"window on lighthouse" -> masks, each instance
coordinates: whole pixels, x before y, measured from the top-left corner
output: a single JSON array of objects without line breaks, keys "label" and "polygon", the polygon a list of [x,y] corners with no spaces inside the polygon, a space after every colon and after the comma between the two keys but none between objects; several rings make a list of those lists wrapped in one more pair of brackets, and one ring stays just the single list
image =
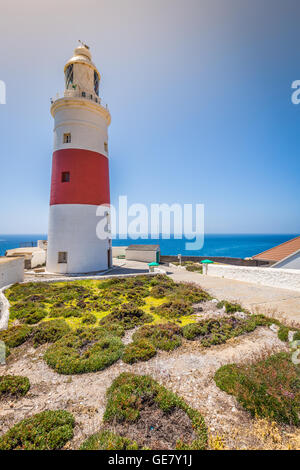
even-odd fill
[{"label": "window on lighthouse", "polygon": [[66,143],[71,143],[71,133],[65,133],[63,136],[63,142]]},{"label": "window on lighthouse", "polygon": [[61,179],[61,180],[63,183],[66,182],[70,182],[70,172],[62,172]]},{"label": "window on lighthouse", "polygon": [[96,71],[94,71],[94,90],[97,96],[98,94],[99,96],[99,77]]},{"label": "window on lighthouse", "polygon": [[58,263],[67,263],[67,252],[58,252]]},{"label": "window on lighthouse", "polygon": [[65,75],[66,85],[66,89],[68,89],[73,83],[73,64],[70,64],[66,69]]}]

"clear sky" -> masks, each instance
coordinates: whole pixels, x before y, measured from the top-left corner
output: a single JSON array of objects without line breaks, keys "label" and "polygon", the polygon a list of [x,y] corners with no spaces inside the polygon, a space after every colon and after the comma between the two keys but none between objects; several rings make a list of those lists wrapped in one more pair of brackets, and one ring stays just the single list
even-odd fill
[{"label": "clear sky", "polygon": [[37,0],[15,1],[1,3],[0,20],[1,55],[0,60],[0,77],[7,85],[7,105],[0,105],[0,233],[43,233],[47,232],[53,121],[49,111],[51,97],[64,88],[63,67],[80,38],[90,46],[94,61],[102,75],[101,94],[110,107],[112,122],[109,133],[111,198],[115,204],[119,195],[128,195],[129,203],[205,203],[206,231],[216,233],[300,233],[300,158],[300,106],[291,104],[291,83],[300,78],[300,0],[56,0],[48,2]]}]

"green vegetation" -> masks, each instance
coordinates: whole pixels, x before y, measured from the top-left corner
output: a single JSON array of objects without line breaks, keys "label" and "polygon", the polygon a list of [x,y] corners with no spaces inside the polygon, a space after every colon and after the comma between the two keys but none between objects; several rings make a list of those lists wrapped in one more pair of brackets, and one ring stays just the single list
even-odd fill
[{"label": "green vegetation", "polygon": [[0,376],[0,398],[4,397],[17,398],[26,395],[30,387],[30,383],[28,377],[19,376],[8,375],[4,376]]},{"label": "green vegetation", "polygon": [[12,305],[10,309],[10,319],[17,319],[21,322],[31,325],[37,324],[40,321],[47,316],[47,311],[42,304],[37,303],[29,301],[30,302],[20,302]]},{"label": "green vegetation", "polygon": [[185,443],[178,440],[176,448],[183,449],[205,449],[207,442],[207,436],[206,427],[203,419],[199,412],[189,407],[182,399],[159,384],[149,376],[140,376],[129,373],[123,373],[117,378],[116,378],[107,392],[107,404],[104,416],[104,422],[108,423],[117,422],[122,423],[126,422],[131,423],[135,422],[139,420],[141,410],[150,403],[154,403],[167,415],[178,409],[184,410],[191,422],[191,426],[197,435],[197,439],[190,443]]},{"label": "green vegetation", "polygon": [[71,329],[65,321],[61,319],[52,320],[39,323],[33,330],[33,338],[34,346],[37,347],[45,343],[53,343],[57,341],[69,333],[70,333]]},{"label": "green vegetation", "polygon": [[17,326],[10,326],[7,330],[1,331],[0,332],[0,340],[4,342],[6,346],[10,348],[14,348],[22,344],[30,337],[32,330],[29,326],[25,325],[19,325]]},{"label": "green vegetation", "polygon": [[245,311],[241,306],[241,305],[236,303],[232,303],[228,301],[224,301],[224,300],[217,303],[217,307],[218,309],[222,309],[224,306],[225,308],[226,313],[231,314],[237,312],[245,312]]},{"label": "green vegetation", "polygon": [[88,313],[84,315],[81,320],[82,324],[89,324],[91,325],[96,323],[97,321],[97,317],[94,315],[90,313]]},{"label": "green vegetation", "polygon": [[295,333],[294,333],[293,337],[293,341],[300,341],[300,330],[298,331]]},{"label": "green vegetation", "polygon": [[43,356],[48,365],[61,374],[78,374],[102,370],[114,363],[121,357],[123,350],[123,343],[119,337],[108,332],[102,328],[95,328],[91,329],[85,328],[81,328],[74,332],[65,336],[51,346],[49,348]]},{"label": "green vegetation", "polygon": [[224,343],[229,339],[255,330],[256,326],[261,326],[265,324],[265,320],[260,316],[251,315],[245,320],[235,318],[234,316],[218,319],[209,319],[197,323],[185,325],[182,329],[182,333],[185,338],[189,340],[194,340],[199,339],[201,343],[204,347],[210,347],[210,346]]},{"label": "green vegetation", "polygon": [[66,442],[73,437],[73,429],[75,421],[72,415],[66,411],[60,410],[58,411],[45,411],[23,420],[11,428],[7,433],[0,437],[0,450],[54,450],[62,448]]},{"label": "green vegetation", "polygon": [[221,367],[215,374],[215,382],[220,389],[230,394],[235,396],[239,403],[254,416],[269,418],[280,423],[292,424],[296,426],[300,426],[300,384],[299,369],[293,364],[289,355],[285,353],[280,353],[271,356],[264,360],[248,365],[238,365],[232,364]]},{"label": "green vegetation", "polygon": [[110,431],[105,430],[91,436],[81,445],[80,450],[139,450],[139,446],[136,442],[121,436],[117,435]]},{"label": "green vegetation", "polygon": [[100,322],[101,325],[108,325],[111,323],[118,323],[123,326],[125,330],[131,329],[137,326],[153,321],[153,317],[145,312],[134,303],[125,303],[103,318]]},{"label": "green vegetation", "polygon": [[289,328],[283,325],[281,325],[278,331],[278,337],[281,341],[286,342],[288,341],[289,332]]},{"label": "green vegetation", "polygon": [[124,362],[131,364],[135,363],[139,361],[146,361],[150,359],[156,355],[156,350],[154,346],[148,341],[144,339],[140,339],[134,341],[126,346],[124,350],[123,356],[122,358]]},{"label": "green vegetation", "polygon": [[140,328],[133,335],[133,340],[136,341],[141,339],[145,339],[151,343],[155,348],[167,351],[173,350],[181,345],[181,329],[176,325],[172,323],[165,323],[167,324],[150,325],[146,325]]}]

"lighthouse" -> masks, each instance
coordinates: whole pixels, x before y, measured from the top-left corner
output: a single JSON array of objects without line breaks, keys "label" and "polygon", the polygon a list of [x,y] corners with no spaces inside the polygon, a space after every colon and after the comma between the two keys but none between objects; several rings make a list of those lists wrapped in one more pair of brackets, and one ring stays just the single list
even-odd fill
[{"label": "lighthouse", "polygon": [[[110,200],[108,142],[108,127],[112,119],[107,107],[99,96],[100,73],[93,63],[89,47],[82,43],[74,50],[74,56],[64,66],[65,90],[62,97],[56,97],[51,104],[51,113],[54,119],[54,147],[52,165],[47,261],[47,271],[54,273],[86,273],[106,270],[111,264],[111,239],[109,235],[109,208]],[[100,223],[106,228],[107,237],[99,237],[96,226]]]}]

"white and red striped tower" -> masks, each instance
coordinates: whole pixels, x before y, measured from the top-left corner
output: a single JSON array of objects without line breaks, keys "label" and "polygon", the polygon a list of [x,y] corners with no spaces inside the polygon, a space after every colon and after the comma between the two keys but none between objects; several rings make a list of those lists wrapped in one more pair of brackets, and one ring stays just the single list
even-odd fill
[{"label": "white and red striped tower", "polygon": [[57,273],[84,273],[104,270],[111,265],[111,241],[109,237],[105,239],[98,239],[96,232],[96,228],[101,218],[96,216],[96,210],[99,205],[107,207],[107,211],[102,215],[108,219],[110,199],[109,181],[108,144],[108,127],[111,120],[110,113],[99,97],[99,89],[100,75],[92,60],[88,46],[82,44],[75,49],[73,57],[67,62],[64,69],[65,77],[65,88],[64,97],[55,99],[52,103],[51,113],[54,118],[54,150],[53,154],[48,239],[47,271]]}]

